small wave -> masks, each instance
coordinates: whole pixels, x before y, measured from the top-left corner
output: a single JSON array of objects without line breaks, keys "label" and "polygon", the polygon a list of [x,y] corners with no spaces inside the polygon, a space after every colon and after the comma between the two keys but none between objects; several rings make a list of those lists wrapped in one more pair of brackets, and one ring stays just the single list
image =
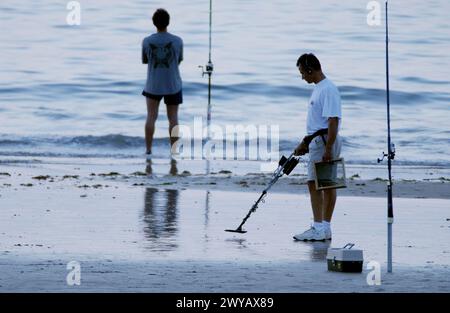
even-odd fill
[{"label": "small wave", "polygon": [[[142,158],[145,150],[145,142],[143,137],[121,135],[123,134],[110,134],[102,136],[93,136],[89,135],[83,136],[49,137],[41,136],[8,138],[4,135],[0,136],[0,156],[7,157],[16,157],[35,158],[44,157],[67,158],[97,158],[130,159]],[[273,147],[271,141],[263,142],[248,138],[239,142],[223,140],[221,147],[219,142],[217,147],[226,149],[219,158],[246,160],[263,160],[269,156],[274,157],[274,153],[289,155],[298,144],[300,139],[280,139],[278,145]],[[397,140],[398,157],[394,163],[400,165],[441,166],[449,166],[450,162],[446,158],[443,150],[435,157],[414,154],[422,148],[419,143],[406,140]],[[376,164],[376,158],[362,152],[369,150],[373,152],[376,141],[369,138],[351,137],[343,137],[343,145],[346,149],[345,160],[350,164]],[[170,153],[169,138],[154,138],[153,153],[155,157],[168,158]],[[198,146],[192,142],[189,149],[189,142],[183,142],[182,151],[189,153],[196,158],[202,157],[203,150],[206,146],[207,141],[202,139],[202,144]],[[450,140],[439,140],[440,145],[450,144]],[[232,156],[228,149],[232,149]]]},{"label": "small wave", "polygon": [[[42,160],[32,159],[0,159],[0,164],[9,164],[7,165],[14,164],[40,164],[44,162]],[[1,153],[0,155],[2,155]],[[16,156],[15,154],[14,156]]]},{"label": "small wave", "polygon": [[37,111],[33,113],[35,114],[34,115],[48,118],[52,120],[65,120],[74,118],[74,116],[72,115],[62,113],[50,112]]},{"label": "small wave", "polygon": [[[95,152],[87,153],[63,152],[64,153],[46,152],[34,152],[12,151],[8,152],[0,151],[0,156],[13,157],[30,157],[35,158],[39,157],[52,158],[101,158],[124,159],[137,158],[142,157],[143,154],[138,154],[114,153],[110,151],[102,153]],[[35,163],[40,160],[22,160],[15,163]],[[8,160],[4,160],[0,163],[12,163]],[[161,155],[157,155],[155,156],[161,157]]]},{"label": "small wave", "polygon": [[[144,145],[144,138],[140,137],[129,136],[118,134],[108,134],[110,135],[96,136],[88,135],[84,136],[66,137],[45,137],[41,136],[27,137],[18,137],[3,135],[0,138],[0,147],[23,146],[57,146],[66,147],[69,145],[80,147],[87,146],[119,148],[125,148],[123,149],[140,147]],[[169,138],[154,138],[154,144],[158,145],[169,141]]]},{"label": "small wave", "polygon": [[[390,91],[391,102],[401,106],[402,105],[421,104],[432,101],[450,101],[450,94],[446,93],[440,93],[424,92],[418,91],[413,93],[393,90]],[[386,93],[385,89],[381,89],[365,88],[350,86],[340,86],[339,88],[343,100],[375,101],[378,102],[386,97]]]},{"label": "small wave", "polygon": [[18,139],[0,139],[0,147],[17,146],[30,146],[34,145],[33,140],[26,138],[22,138]]},{"label": "small wave", "polygon": [[440,85],[450,85],[450,82],[448,81],[443,81],[431,80],[421,77],[408,76],[400,78],[400,79],[407,82],[411,82],[421,84]]},{"label": "small wave", "polygon": [[110,94],[127,95],[140,94],[143,86],[142,81],[114,81],[100,82],[75,83],[48,83],[23,86],[4,87],[0,87],[0,95],[3,96],[19,95],[26,94],[33,97],[35,99],[49,99],[53,100],[56,98],[66,98],[68,93],[73,97],[84,97],[88,96],[91,97],[97,94]]},{"label": "small wave", "polygon": [[[89,81],[87,77],[82,80],[85,82],[69,83],[53,83],[37,84],[26,86],[16,86],[0,87],[0,97],[12,101],[16,99],[14,96],[26,94],[34,99],[51,99],[53,102],[57,97],[64,98],[69,94],[74,97],[85,98],[91,98],[97,95],[102,97],[106,94],[125,95],[140,95],[144,84],[142,80],[125,81],[103,80],[99,76],[99,80]],[[273,97],[273,95],[278,95],[283,98],[301,97],[305,98],[310,96],[312,90],[306,87],[285,85],[277,85],[262,83],[238,83],[240,84],[217,85],[213,84],[214,97],[219,100],[236,99],[236,95]],[[395,90],[391,90],[392,101],[399,105],[421,104],[431,101],[450,101],[450,94],[442,92],[438,93],[421,91],[413,92],[415,93]],[[344,85],[339,87],[343,100],[376,101],[378,102],[385,97],[385,89],[368,88]],[[188,82],[183,82],[184,93],[190,96],[204,94],[207,89],[206,83]],[[411,77],[405,79],[421,82],[419,78]],[[426,83],[436,83],[433,81],[426,81]],[[447,84],[447,82],[439,82],[443,84]]]},{"label": "small wave", "polygon": [[[130,148],[141,147],[144,143],[144,138],[140,137],[127,136],[119,134],[108,134],[110,135],[98,136],[79,136],[71,138],[61,138],[56,141],[57,144],[74,144],[84,146],[97,146],[95,147],[107,146],[117,148]],[[164,138],[155,138],[155,144],[157,144],[163,140],[169,140]]]}]

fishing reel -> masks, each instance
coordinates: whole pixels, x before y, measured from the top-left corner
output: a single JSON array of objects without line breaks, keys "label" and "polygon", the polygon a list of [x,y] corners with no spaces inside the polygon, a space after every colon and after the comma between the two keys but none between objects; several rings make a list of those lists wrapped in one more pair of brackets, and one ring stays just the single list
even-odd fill
[{"label": "fishing reel", "polygon": [[[199,64],[199,68],[203,69],[202,70],[202,76],[203,78],[205,74],[209,74],[207,75],[211,76],[214,68],[213,64],[210,60],[206,65],[205,67],[200,65]],[[206,71],[205,69],[206,67]]]},{"label": "fishing reel", "polygon": [[380,158],[377,159],[377,163],[381,163],[384,159],[386,157],[391,160],[393,160],[395,157],[395,152],[396,154],[395,148],[395,144],[393,143],[391,143],[390,151],[387,154],[383,151],[381,160]]}]

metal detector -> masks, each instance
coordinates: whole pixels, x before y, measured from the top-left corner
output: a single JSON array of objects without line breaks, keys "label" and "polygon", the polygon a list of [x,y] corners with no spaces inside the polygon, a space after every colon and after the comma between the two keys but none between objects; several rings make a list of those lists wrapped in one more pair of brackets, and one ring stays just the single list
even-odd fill
[{"label": "metal detector", "polygon": [[281,177],[285,174],[289,175],[299,162],[301,157],[296,156],[292,153],[288,158],[282,156],[278,164],[279,164],[277,168],[274,172],[271,180],[268,185],[263,191],[261,195],[258,199],[253,205],[239,226],[235,230],[230,229],[224,230],[228,232],[243,233],[248,232],[242,229],[242,228],[245,223],[252,213],[255,212],[258,207],[258,205],[263,199],[267,194],[269,190],[277,181]]}]

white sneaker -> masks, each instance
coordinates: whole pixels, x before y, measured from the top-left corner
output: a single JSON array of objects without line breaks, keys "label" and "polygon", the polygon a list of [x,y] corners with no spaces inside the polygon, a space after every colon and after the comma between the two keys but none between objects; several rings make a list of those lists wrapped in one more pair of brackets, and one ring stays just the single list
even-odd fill
[{"label": "white sneaker", "polygon": [[331,228],[326,228],[324,229],[325,235],[325,239],[327,240],[331,240],[332,238],[332,233]]},{"label": "white sneaker", "polygon": [[294,239],[298,241],[323,241],[327,238],[326,237],[325,231],[321,228],[317,229],[312,226],[310,229],[300,234],[293,236]]}]

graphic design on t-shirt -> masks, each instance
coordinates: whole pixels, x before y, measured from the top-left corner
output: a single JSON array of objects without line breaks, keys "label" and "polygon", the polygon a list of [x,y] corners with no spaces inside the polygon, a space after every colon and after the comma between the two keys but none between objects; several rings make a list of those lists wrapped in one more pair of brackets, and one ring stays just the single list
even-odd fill
[{"label": "graphic design on t-shirt", "polygon": [[174,54],[172,47],[172,42],[169,42],[169,43],[165,45],[159,46],[152,44],[150,44],[151,51],[152,55],[152,59],[154,63],[153,68],[159,68],[157,67],[165,68],[169,68],[170,66],[170,62],[172,61]]}]

